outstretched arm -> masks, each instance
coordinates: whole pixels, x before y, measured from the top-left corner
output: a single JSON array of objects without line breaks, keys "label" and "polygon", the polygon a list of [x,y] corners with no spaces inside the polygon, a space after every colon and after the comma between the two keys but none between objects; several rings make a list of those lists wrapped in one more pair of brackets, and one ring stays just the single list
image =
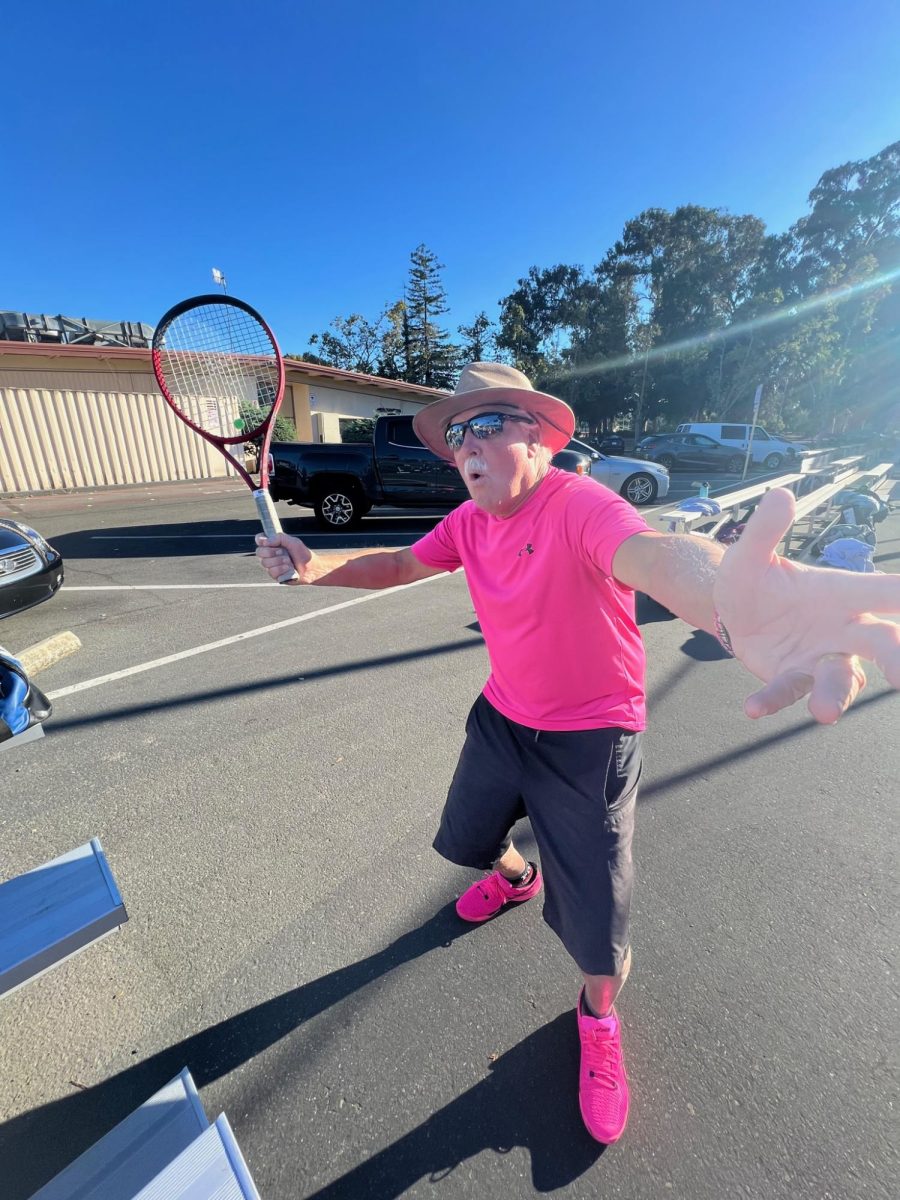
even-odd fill
[{"label": "outstretched arm", "polygon": [[312,584],[369,589],[381,589],[414,582],[441,573],[441,569],[423,565],[408,548],[388,551],[369,550],[347,551],[319,554],[312,552],[301,539],[283,533],[270,540],[262,534],[256,536],[256,554],[262,566],[277,581],[285,570],[286,556],[293,563],[298,577],[294,584]]},{"label": "outstretched arm", "polygon": [[717,544],[687,535],[638,534],[624,542],[614,558],[613,571],[618,581],[645,592],[697,627],[716,632],[715,613],[726,629],[736,657],[766,685],[745,700],[745,713],[754,718],[777,712],[809,694],[809,713],[821,723],[834,723],[858,695],[866,680],[858,658],[874,662],[894,687],[900,687],[900,627],[883,616],[900,613],[900,576],[857,573],[805,566],[781,557],[775,551],[794,517],[794,496],[784,489],[773,489],[762,500],[738,542],[726,551]]}]

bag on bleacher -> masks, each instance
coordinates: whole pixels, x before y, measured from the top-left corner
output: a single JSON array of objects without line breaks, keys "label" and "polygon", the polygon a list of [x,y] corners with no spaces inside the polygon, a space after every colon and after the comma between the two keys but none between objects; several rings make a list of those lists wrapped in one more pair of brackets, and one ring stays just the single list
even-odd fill
[{"label": "bag on bleacher", "polygon": [[0,647],[0,743],[41,723],[52,714],[52,706],[48,698],[27,676],[21,662]]},{"label": "bag on bleacher", "polygon": [[886,519],[890,512],[889,505],[879,496],[864,485],[838,493],[835,499],[835,504],[844,510],[846,516],[851,518],[855,524],[878,523]]}]

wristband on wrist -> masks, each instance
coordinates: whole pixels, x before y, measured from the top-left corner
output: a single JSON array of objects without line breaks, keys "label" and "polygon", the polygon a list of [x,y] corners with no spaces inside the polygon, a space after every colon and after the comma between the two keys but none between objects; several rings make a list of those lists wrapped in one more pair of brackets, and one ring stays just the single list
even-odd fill
[{"label": "wristband on wrist", "polygon": [[734,657],[735,653],[727,630],[722,622],[718,612],[714,612],[714,623],[717,637],[720,643],[729,655]]}]

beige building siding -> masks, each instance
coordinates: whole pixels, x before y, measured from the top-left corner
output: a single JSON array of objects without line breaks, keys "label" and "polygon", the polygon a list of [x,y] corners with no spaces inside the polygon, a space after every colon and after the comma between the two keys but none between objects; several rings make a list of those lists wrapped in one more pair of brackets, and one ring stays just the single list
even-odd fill
[{"label": "beige building siding", "polygon": [[[220,477],[236,472],[213,447],[194,434],[169,410],[159,393],[60,389],[58,374],[56,388],[0,386],[0,492],[8,493],[94,487]],[[107,389],[111,381],[108,374],[104,379]]]},{"label": "beige building siding", "polygon": [[[152,371],[149,351],[127,348],[21,345],[0,342],[0,494],[218,478],[237,474],[220,453],[178,420],[160,395]],[[294,421],[299,441],[340,440],[339,417],[374,417],[384,407],[413,413],[441,394],[429,389],[287,360],[283,413]],[[232,430],[235,413],[219,413],[220,427]]]}]

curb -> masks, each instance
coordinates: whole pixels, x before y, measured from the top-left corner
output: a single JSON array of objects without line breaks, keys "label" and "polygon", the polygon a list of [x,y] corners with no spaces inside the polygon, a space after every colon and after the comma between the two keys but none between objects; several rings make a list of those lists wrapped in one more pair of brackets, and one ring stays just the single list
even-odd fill
[{"label": "curb", "polygon": [[28,676],[33,676],[78,651],[82,645],[80,640],[72,631],[64,631],[29,647],[16,654]]}]

